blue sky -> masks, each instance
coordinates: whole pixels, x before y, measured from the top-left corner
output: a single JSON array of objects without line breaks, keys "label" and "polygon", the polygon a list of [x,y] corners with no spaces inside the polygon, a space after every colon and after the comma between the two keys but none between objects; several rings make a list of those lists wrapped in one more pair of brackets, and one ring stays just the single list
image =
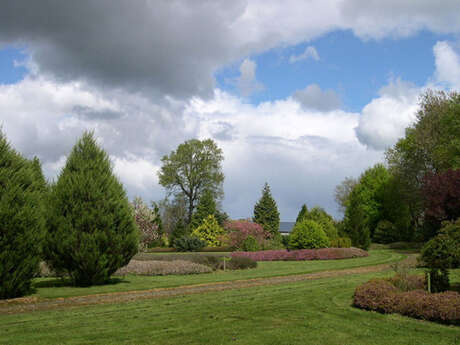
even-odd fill
[{"label": "blue sky", "polygon": [[223,1],[143,1],[107,0],[70,2],[44,3],[25,0],[6,0],[0,15],[0,123],[11,144],[26,157],[40,157],[45,175],[51,180],[56,178],[77,138],[86,130],[92,130],[111,157],[115,172],[124,184],[130,198],[138,195],[147,200],[160,200],[166,195],[156,176],[163,157],[189,138],[212,138],[224,152],[223,170],[225,175],[223,209],[235,218],[250,217],[265,181],[269,183],[284,221],[294,220],[303,203],[321,206],[337,218],[341,217],[334,199],[334,189],[346,176],[356,177],[373,164],[384,161],[384,151],[397,141],[414,121],[419,97],[429,88],[448,91],[460,89],[460,2],[456,0],[433,1],[393,0],[384,1],[338,0],[245,0]]}]

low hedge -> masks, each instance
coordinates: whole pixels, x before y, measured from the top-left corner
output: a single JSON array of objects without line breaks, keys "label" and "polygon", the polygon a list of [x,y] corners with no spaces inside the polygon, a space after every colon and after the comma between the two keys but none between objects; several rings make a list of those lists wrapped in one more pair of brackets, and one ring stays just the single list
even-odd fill
[{"label": "low hedge", "polygon": [[353,301],[354,306],[363,309],[376,311],[382,313],[397,313],[415,318],[449,324],[460,325],[460,293],[452,291],[431,294],[420,288],[421,278],[412,280],[417,281],[414,286],[417,289],[409,291],[402,291],[392,284],[392,280],[378,279],[374,279],[356,288]]},{"label": "low hedge", "polygon": [[182,275],[206,273],[212,272],[211,268],[205,265],[182,260],[166,261],[147,261],[131,260],[128,265],[124,266],[115,272],[114,275],[124,275],[128,274],[143,275]]},{"label": "low hedge", "polygon": [[313,249],[291,250],[292,251],[284,250],[272,250],[252,252],[234,252],[230,255],[233,257],[247,257],[257,261],[293,261],[316,260],[329,260],[362,257],[367,257],[369,253],[361,249],[351,247],[353,248],[329,248]]}]

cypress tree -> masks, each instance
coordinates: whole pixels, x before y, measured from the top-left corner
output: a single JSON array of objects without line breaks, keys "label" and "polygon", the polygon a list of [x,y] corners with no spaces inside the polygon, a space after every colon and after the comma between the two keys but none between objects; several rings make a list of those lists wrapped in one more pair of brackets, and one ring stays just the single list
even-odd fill
[{"label": "cypress tree", "polygon": [[21,155],[11,148],[4,135],[0,131],[0,299],[18,297],[31,292],[31,280],[39,271],[39,255],[43,237],[44,223],[43,205],[41,201],[41,194],[45,187],[36,177],[33,164],[25,159]]},{"label": "cypress tree", "polygon": [[270,187],[266,182],[262,191],[262,196],[259,201],[255,204],[254,208],[254,212],[253,221],[258,224],[262,226],[265,230],[271,233],[273,238],[281,236],[279,229],[280,217],[277,205],[271,194]]},{"label": "cypress tree", "polygon": [[67,273],[75,285],[86,286],[105,283],[117,269],[127,264],[137,251],[138,247],[138,232],[126,194],[121,184],[112,172],[112,167],[108,156],[105,151],[98,147],[92,133],[86,132],[77,142],[68,158],[66,163],[50,193],[50,209],[48,221],[48,233],[45,250],[46,258],[51,267],[58,272]]},{"label": "cypress tree", "polygon": [[211,215],[215,216],[217,212],[216,203],[212,194],[210,190],[205,190],[199,200],[196,210],[192,217],[191,228],[193,230],[199,227],[208,216]]},{"label": "cypress tree", "polygon": [[296,219],[296,224],[300,222],[305,218],[308,213],[308,209],[306,205],[307,204],[303,204],[300,211],[299,211],[298,215]]}]

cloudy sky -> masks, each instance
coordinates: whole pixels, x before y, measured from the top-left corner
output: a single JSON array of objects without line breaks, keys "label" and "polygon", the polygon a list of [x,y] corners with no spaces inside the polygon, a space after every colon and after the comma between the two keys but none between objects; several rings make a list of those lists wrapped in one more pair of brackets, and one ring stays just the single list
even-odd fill
[{"label": "cloudy sky", "polygon": [[223,207],[234,218],[250,216],[265,181],[269,183],[280,210],[282,221],[294,220],[302,203],[321,206],[339,218],[333,195],[335,186],[347,176],[357,177],[365,168],[383,160],[384,150],[395,142],[414,119],[420,93],[427,89],[459,90],[460,83],[460,2],[456,0],[366,0],[287,0],[281,1],[263,0],[243,1],[117,0],[43,1],[3,0],[0,13],[0,123],[14,147],[28,157],[39,156],[48,179],[56,177],[75,141],[86,128],[94,130],[101,144],[111,156],[115,170],[131,196],[140,195],[147,200],[157,200],[165,196],[156,176],[161,158],[189,138],[213,138],[224,151],[225,195]]}]

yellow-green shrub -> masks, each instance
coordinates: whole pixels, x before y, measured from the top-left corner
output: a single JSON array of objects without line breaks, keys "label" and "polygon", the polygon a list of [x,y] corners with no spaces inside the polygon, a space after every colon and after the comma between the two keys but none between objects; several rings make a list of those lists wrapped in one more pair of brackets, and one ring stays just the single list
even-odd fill
[{"label": "yellow-green shrub", "polygon": [[192,231],[192,236],[195,236],[207,242],[209,247],[216,247],[221,245],[221,238],[223,234],[224,236],[225,231],[218,223],[214,215],[210,215],[204,219],[201,225],[196,228]]}]

